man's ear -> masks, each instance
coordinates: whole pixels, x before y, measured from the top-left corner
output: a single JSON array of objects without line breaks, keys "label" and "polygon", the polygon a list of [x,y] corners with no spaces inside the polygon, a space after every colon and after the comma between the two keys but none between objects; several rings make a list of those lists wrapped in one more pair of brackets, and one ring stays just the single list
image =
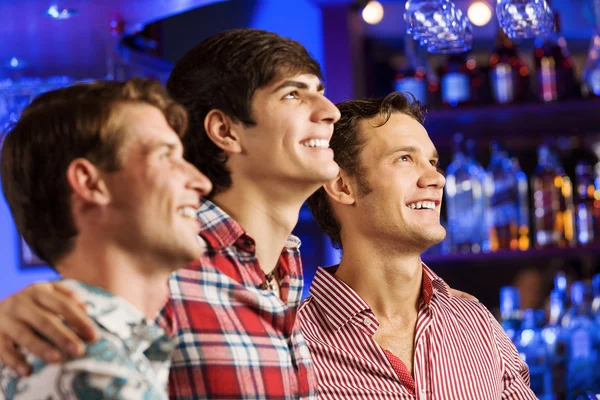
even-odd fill
[{"label": "man's ear", "polygon": [[111,200],[110,193],[102,177],[98,168],[88,160],[84,158],[77,158],[70,163],[66,173],[67,181],[73,193],[84,203],[100,205],[107,205]]},{"label": "man's ear", "polygon": [[216,145],[227,153],[240,153],[242,150],[239,134],[239,129],[241,125],[241,122],[235,123],[232,118],[220,110],[216,109],[212,109],[206,116],[204,122],[204,127],[206,132],[209,137]]},{"label": "man's ear", "polygon": [[333,180],[324,185],[324,189],[332,201],[338,202],[338,203],[346,205],[350,205],[354,204],[355,200],[355,193],[354,189],[352,185],[352,180],[345,171],[341,170],[337,177]]}]

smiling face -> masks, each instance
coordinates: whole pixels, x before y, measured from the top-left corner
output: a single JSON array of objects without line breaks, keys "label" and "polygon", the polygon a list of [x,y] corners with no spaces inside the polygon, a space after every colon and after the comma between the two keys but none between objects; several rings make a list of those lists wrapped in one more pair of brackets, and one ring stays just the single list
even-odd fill
[{"label": "smiling face", "polygon": [[425,129],[418,121],[403,113],[395,112],[383,126],[373,127],[380,124],[380,117],[360,121],[359,126],[361,136],[365,141],[360,154],[360,164],[364,171],[360,177],[351,177],[349,181],[356,195],[354,206],[347,212],[339,214],[343,238],[357,235],[371,241],[392,246],[407,251],[422,252],[445,238],[445,230],[440,222],[440,210],[445,179],[437,170],[438,154]]},{"label": "smiling face", "polygon": [[266,187],[283,187],[292,189],[295,185],[306,190],[313,191],[337,175],[339,169],[333,158],[333,153],[329,146],[334,124],[340,117],[339,110],[324,95],[324,87],[316,76],[308,74],[276,79],[270,84],[257,90],[252,97],[252,113],[256,125],[241,128],[240,140],[243,151],[230,166],[233,176],[240,173],[248,180]]},{"label": "smiling face", "polygon": [[144,104],[124,104],[115,112],[113,123],[122,127],[119,133],[125,137],[119,154],[123,157],[122,167],[116,172],[103,173],[103,178],[111,195],[109,204],[105,208],[102,229],[109,235],[113,235],[117,246],[141,257],[149,257],[168,268],[175,269],[201,256],[202,248],[198,240],[199,224],[196,213],[201,197],[207,194],[211,188],[209,180],[183,158],[183,149],[180,139],[170,126],[158,108]]}]

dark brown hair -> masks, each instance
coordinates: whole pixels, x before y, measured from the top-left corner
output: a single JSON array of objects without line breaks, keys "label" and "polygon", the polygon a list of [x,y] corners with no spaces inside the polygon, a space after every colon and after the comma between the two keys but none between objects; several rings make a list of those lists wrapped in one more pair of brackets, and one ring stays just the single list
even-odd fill
[{"label": "dark brown hair", "polygon": [[[356,177],[360,187],[361,195],[367,195],[370,191],[367,182],[363,179],[364,169],[360,161],[361,151],[367,139],[360,133],[359,124],[361,120],[368,120],[377,116],[381,117],[381,122],[373,127],[379,127],[385,125],[393,113],[403,113],[410,116],[422,124],[424,120],[424,109],[411,93],[404,93],[394,92],[383,98],[377,98],[347,101],[337,104],[341,114],[340,120],[335,124],[333,136],[330,141],[330,147],[334,153],[334,159],[341,168],[351,176]],[[324,188],[320,188],[307,201],[308,206],[323,232],[328,235],[334,248],[342,249],[341,227],[334,213]]]},{"label": "dark brown hair", "polygon": [[78,232],[74,224],[69,198],[72,193],[65,175],[69,165],[75,158],[85,158],[107,172],[114,172],[122,167],[121,147],[125,140],[121,126],[115,126],[111,117],[121,104],[142,103],[154,106],[161,110],[170,126],[182,137],[187,127],[187,115],[185,109],[170,98],[161,84],[154,80],[133,79],[126,82],[101,81],[88,84],[79,84],[45,93],[36,98],[23,112],[19,120],[6,136],[3,142],[0,163],[3,190],[18,229],[33,251],[52,265],[69,251]]},{"label": "dark brown hair", "polygon": [[208,198],[231,187],[230,173],[226,167],[226,154],[209,139],[204,128],[204,119],[213,108],[220,110],[237,122],[250,126],[256,124],[252,117],[251,100],[256,90],[268,85],[281,76],[291,76],[303,73],[312,74],[323,79],[319,65],[300,43],[273,33],[255,29],[246,28],[227,31],[213,36],[203,41],[186,53],[176,65],[169,78],[167,88],[170,94],[188,109],[190,119],[189,133],[184,140],[185,158],[194,165],[213,182],[213,190]]}]

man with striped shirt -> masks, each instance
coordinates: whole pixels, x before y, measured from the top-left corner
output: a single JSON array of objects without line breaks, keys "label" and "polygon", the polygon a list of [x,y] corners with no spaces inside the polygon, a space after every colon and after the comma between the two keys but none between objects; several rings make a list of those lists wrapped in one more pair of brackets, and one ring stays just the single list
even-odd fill
[{"label": "man with striped shirt", "polygon": [[350,101],[338,105],[342,115],[336,126],[330,145],[341,170],[337,178],[325,185],[308,200],[309,206],[322,229],[343,252],[339,266],[318,269],[310,290],[311,296],[301,305],[298,316],[302,332],[311,352],[319,386],[319,397],[325,399],[450,399],[455,400],[536,399],[529,387],[529,372],[513,345],[488,310],[478,302],[451,296],[444,282],[421,261],[420,253],[446,237],[439,215],[445,178],[437,171],[438,154],[422,124],[423,116],[419,103],[401,93],[391,93],[387,98]]}]

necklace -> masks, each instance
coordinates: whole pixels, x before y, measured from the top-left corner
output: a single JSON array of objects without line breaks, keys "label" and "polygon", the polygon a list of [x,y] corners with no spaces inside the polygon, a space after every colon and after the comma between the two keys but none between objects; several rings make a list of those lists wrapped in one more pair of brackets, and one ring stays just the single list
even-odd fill
[{"label": "necklace", "polygon": [[264,290],[276,291],[277,289],[277,283],[275,279],[275,274],[276,270],[273,270],[270,274],[265,274],[265,278],[266,282],[265,282],[261,285],[261,289]]}]

